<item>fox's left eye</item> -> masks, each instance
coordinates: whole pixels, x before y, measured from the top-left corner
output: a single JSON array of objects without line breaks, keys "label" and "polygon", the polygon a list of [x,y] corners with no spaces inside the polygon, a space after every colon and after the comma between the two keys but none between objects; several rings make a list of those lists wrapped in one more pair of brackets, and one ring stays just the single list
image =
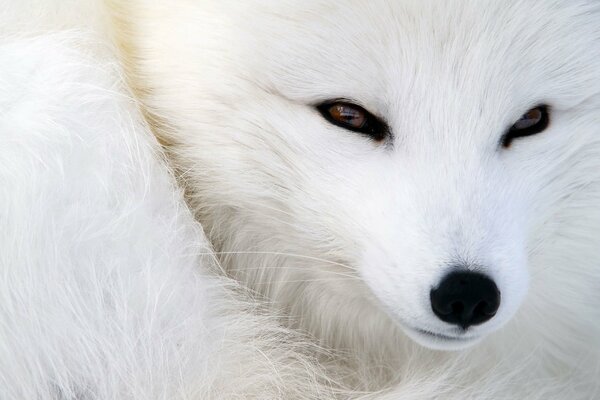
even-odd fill
[{"label": "fox's left eye", "polygon": [[541,105],[531,109],[521,116],[521,118],[512,125],[502,139],[502,143],[503,147],[509,147],[512,141],[517,138],[534,135],[541,132],[547,128],[549,123],[549,115],[548,106],[544,105]]}]

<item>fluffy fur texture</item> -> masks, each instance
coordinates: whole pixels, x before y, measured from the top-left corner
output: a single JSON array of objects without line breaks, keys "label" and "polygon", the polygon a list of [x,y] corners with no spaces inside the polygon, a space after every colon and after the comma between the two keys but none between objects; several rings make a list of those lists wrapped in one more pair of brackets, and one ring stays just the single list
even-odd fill
[{"label": "fluffy fur texture", "polygon": [[273,398],[324,399],[332,395],[331,385],[323,386],[321,373],[311,357],[300,354],[311,347],[299,336],[286,331],[268,317],[260,316],[261,310],[233,282],[220,278],[211,270],[215,265],[205,238],[184,203],[148,129],[122,83],[114,60],[98,58],[81,49],[102,48],[81,40],[81,33],[3,40],[0,45],[0,205],[0,398],[4,400],[180,399]]},{"label": "fluffy fur texture", "polygon": [[[385,399],[588,399],[600,396],[600,152],[600,5],[594,0],[562,0],[454,1],[276,1],[108,0],[95,26],[120,47],[127,78],[167,153],[192,208],[226,272],[267,299],[288,326],[308,333],[334,353],[326,358],[329,373],[358,389],[379,389],[396,384]],[[265,378],[275,390],[288,390],[295,395],[304,384],[306,396],[316,396],[318,368],[289,348],[278,349],[272,333],[256,333],[241,326],[237,334],[247,333],[230,350],[197,336],[180,350],[168,338],[150,339],[126,360],[147,359],[146,369],[116,368],[127,381],[140,382],[139,394],[149,387],[169,388],[181,382],[165,371],[163,357],[149,358],[155,345],[169,354],[197,356],[192,350],[223,356],[256,348],[275,361],[270,372],[242,358],[238,371],[256,372],[237,383],[235,371],[220,382],[241,396],[252,397]],[[428,291],[456,264],[491,275],[502,292],[502,308],[490,322],[460,333],[435,318],[428,303]],[[382,145],[327,123],[314,108],[319,101],[347,97],[388,121],[394,138]],[[210,321],[210,330],[237,323],[240,303],[233,303],[215,322],[202,316],[227,303],[219,296],[195,314],[185,299],[197,292],[183,275],[170,286],[173,302],[165,306],[166,332],[187,338],[191,328],[180,321]],[[84,349],[127,348],[121,340],[108,338],[60,354],[98,361],[87,369],[78,364],[50,364],[57,375],[85,371],[115,391],[128,386],[100,371],[115,364],[113,352],[88,356]],[[551,105],[551,125],[543,134],[516,140],[508,150],[497,145],[503,133],[523,112],[541,102]],[[139,325],[161,326],[145,307],[134,308],[149,280],[124,279],[137,292],[121,299]],[[211,375],[194,374],[208,365],[173,356],[184,378],[210,389]],[[177,242],[174,252],[163,254],[168,265],[189,240],[186,228],[178,230],[184,238],[163,237],[159,228],[158,249]],[[80,296],[61,303],[57,295],[38,304],[34,317],[44,317],[46,304],[86,305]],[[78,272],[70,274],[95,289],[112,280]],[[102,218],[84,232],[98,235],[114,225]],[[39,329],[24,329],[23,344],[37,343]],[[451,342],[418,333],[415,328],[458,337]],[[29,289],[37,274],[13,273]],[[92,175],[110,171],[100,156]],[[221,377],[232,370],[226,365],[210,371]],[[131,148],[121,134],[116,152]],[[34,255],[62,254],[39,246]],[[128,331],[120,337],[129,342],[139,331]],[[105,332],[84,324],[79,332]],[[52,355],[52,345],[32,355]],[[15,220],[22,227],[28,220],[21,213]],[[151,246],[139,251],[140,257],[149,257]],[[48,322],[79,319],[52,316]],[[31,221],[43,224],[41,210]],[[252,324],[260,317],[243,313]],[[26,376],[15,372],[7,382]],[[76,174],[83,168],[61,169]],[[305,373],[292,378],[294,368]],[[71,175],[62,182],[77,182]]]},{"label": "fluffy fur texture", "polygon": [[[589,398],[598,396],[600,361],[600,209],[600,8],[598,2],[581,0],[439,1],[224,1],[127,1],[116,11],[123,30],[118,34],[128,61],[130,79],[148,110],[187,191],[188,200],[227,272],[287,311],[290,325],[308,331],[326,346],[344,353],[359,385],[372,388],[397,380],[404,396],[454,398]],[[437,319],[430,309],[429,292],[455,266],[484,272],[495,280],[503,296],[498,314],[489,322],[462,332]],[[387,121],[394,136],[384,145],[327,123],[313,105],[338,97],[355,101]],[[551,126],[539,135],[516,140],[508,149],[498,145],[503,134],[524,112],[542,102],[551,106]],[[451,341],[420,333],[416,329],[457,337]],[[455,354],[423,348],[464,349]],[[432,376],[441,376],[440,387],[433,384]]]}]

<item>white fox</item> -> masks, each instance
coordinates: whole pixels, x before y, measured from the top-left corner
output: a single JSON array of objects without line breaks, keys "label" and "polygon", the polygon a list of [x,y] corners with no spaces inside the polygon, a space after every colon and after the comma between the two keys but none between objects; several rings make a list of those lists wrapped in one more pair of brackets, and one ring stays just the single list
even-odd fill
[{"label": "white fox", "polygon": [[332,352],[326,363],[329,372],[356,390],[378,390],[394,386],[389,398],[448,399],[590,399],[600,394],[600,3],[591,0],[417,1],[209,1],[111,1],[107,8],[108,34],[120,50],[127,77],[184,188],[188,205],[201,223],[221,265],[229,275],[263,296],[288,327],[309,333],[317,343]]}]

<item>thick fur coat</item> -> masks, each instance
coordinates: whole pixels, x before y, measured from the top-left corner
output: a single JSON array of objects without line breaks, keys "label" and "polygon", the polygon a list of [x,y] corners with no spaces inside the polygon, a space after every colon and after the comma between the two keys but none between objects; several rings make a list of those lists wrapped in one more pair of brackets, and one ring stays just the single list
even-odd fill
[{"label": "thick fur coat", "polygon": [[312,357],[304,354],[310,345],[266,316],[234,282],[216,275],[217,265],[202,232],[187,209],[152,136],[120,78],[120,69],[113,59],[101,59],[88,51],[103,45],[81,39],[81,32],[6,39],[0,45],[0,206],[1,233],[0,238],[0,398],[4,400],[178,399],[289,398],[323,399],[331,396],[331,385],[323,386],[322,375]]},{"label": "thick fur coat", "polygon": [[[118,48],[127,83],[142,104],[142,111],[163,145],[196,220],[200,221],[219,263],[229,276],[259,294],[287,327],[310,336],[329,353],[317,357],[330,378],[358,390],[394,389],[382,396],[393,399],[588,399],[600,396],[600,46],[600,4],[592,0],[567,0],[453,1],[262,1],[112,1],[102,5],[92,26]],[[490,321],[461,332],[435,318],[429,303],[429,291],[456,265],[492,276],[503,296],[499,310]],[[355,102],[385,120],[391,134],[383,144],[328,123],[314,106],[334,98]],[[507,147],[499,145],[507,129],[529,109],[542,103],[550,106],[550,127],[538,135],[520,138]],[[306,373],[295,380],[281,375],[281,390],[319,389],[320,367],[291,348],[283,351],[294,360],[288,363],[276,353],[267,356],[283,362],[274,369],[298,366]],[[275,351],[277,338],[271,337],[259,347]],[[152,382],[169,387],[173,380],[169,375]],[[206,377],[200,374],[195,382],[206,388]],[[252,346],[254,335],[238,342]],[[186,327],[178,326],[175,331],[184,336]],[[236,320],[225,312],[223,322]],[[269,375],[257,374],[255,383]]]}]

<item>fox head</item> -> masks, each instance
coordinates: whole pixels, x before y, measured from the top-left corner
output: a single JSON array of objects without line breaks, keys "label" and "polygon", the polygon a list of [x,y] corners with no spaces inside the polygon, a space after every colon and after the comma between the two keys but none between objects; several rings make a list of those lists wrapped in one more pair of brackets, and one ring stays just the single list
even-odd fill
[{"label": "fox head", "polygon": [[323,0],[190,2],[174,8],[167,1],[146,7],[146,16],[129,27],[139,53],[134,72],[149,112],[156,116],[161,136],[185,186],[190,203],[228,272],[283,307],[296,323],[303,324],[318,335],[374,335],[384,327],[395,326],[422,345],[437,349],[460,349],[477,342],[511,320],[534,285],[559,286],[564,276],[547,266],[583,258],[571,241],[561,240],[594,219],[584,193],[599,179],[600,9],[592,1],[466,1],[454,2],[372,0],[335,3]]}]

